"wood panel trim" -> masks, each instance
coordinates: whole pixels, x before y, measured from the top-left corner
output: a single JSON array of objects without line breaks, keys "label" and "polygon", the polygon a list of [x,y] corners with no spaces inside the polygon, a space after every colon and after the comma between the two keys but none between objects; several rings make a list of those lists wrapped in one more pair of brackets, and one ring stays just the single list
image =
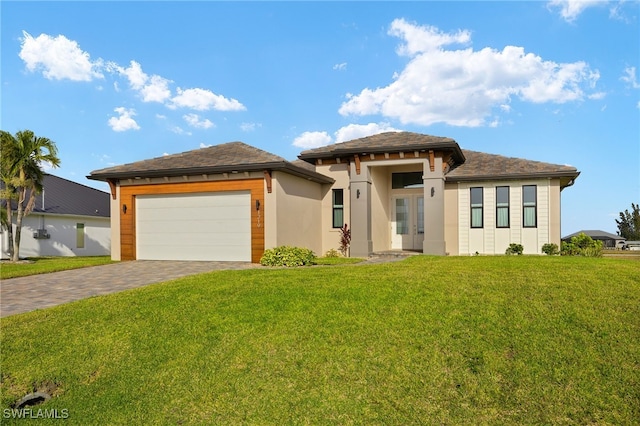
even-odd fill
[{"label": "wood panel trim", "polygon": [[[194,193],[205,192],[216,192],[249,191],[251,195],[250,207],[251,211],[251,263],[258,263],[264,252],[265,245],[264,236],[265,211],[264,206],[265,201],[264,190],[264,179],[243,179],[239,180],[195,182],[185,182],[150,184],[143,184],[120,187],[120,203],[119,207],[121,212],[123,205],[127,204],[127,212],[120,215],[121,260],[136,260],[136,239],[135,218],[136,212],[135,197],[141,195]],[[256,210],[256,201],[260,202],[260,209]]]}]

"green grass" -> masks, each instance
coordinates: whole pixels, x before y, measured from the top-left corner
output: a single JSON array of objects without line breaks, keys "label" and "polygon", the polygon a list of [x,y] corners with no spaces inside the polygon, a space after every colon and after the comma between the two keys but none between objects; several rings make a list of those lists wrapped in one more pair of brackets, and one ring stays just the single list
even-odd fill
[{"label": "green grass", "polygon": [[316,259],[316,265],[345,265],[359,263],[365,260],[361,258],[343,257],[321,257]]},{"label": "green grass", "polygon": [[1,405],[3,409],[34,388],[48,386],[57,396],[39,408],[68,410],[68,424],[472,424],[637,424],[640,414],[640,270],[636,262],[615,259],[522,256],[442,257],[415,256],[402,262],[348,267],[322,267],[214,272],[2,319]]},{"label": "green grass", "polygon": [[3,261],[0,267],[0,278],[5,279],[47,273],[98,265],[107,264],[112,262],[110,256],[78,256],[74,257],[45,257],[29,258],[18,263],[8,262]]}]

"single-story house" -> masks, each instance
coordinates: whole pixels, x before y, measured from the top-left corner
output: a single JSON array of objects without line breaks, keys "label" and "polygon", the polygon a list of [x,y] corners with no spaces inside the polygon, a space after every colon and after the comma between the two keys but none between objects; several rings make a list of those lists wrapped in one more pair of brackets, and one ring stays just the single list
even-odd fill
[{"label": "single-story house", "polygon": [[307,247],[319,255],[339,246],[340,228],[347,223],[352,233],[350,256],[360,257],[387,250],[410,250],[436,255],[503,254],[510,243],[523,244],[525,253],[539,254],[544,243],[560,243],[560,194],[563,189],[573,184],[579,173],[574,167],[506,157],[461,149],[454,139],[407,132],[389,132],[301,152],[297,161],[291,161],[240,142],[233,142],[94,171],[87,177],[108,182],[111,189],[112,259],[234,260],[258,262],[265,249],[283,245]]},{"label": "single-story house", "polygon": [[[55,256],[88,256],[109,255],[111,250],[110,194],[48,173],[43,176],[43,192],[36,196],[34,210],[23,218],[20,251],[20,257]],[[3,260],[9,258],[10,243],[7,229],[2,229],[0,233],[0,247]],[[14,236],[16,215],[14,206],[13,221]]]},{"label": "single-story house", "polygon": [[572,238],[581,234],[582,233],[590,237],[594,240],[599,240],[603,242],[603,248],[622,248],[625,244],[626,239],[618,235],[612,234],[604,231],[598,230],[582,230],[563,237],[562,241],[566,242],[570,242]]}]

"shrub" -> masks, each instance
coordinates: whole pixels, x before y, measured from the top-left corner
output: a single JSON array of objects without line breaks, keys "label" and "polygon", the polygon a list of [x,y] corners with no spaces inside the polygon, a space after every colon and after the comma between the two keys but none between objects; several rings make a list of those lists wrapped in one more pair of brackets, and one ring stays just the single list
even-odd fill
[{"label": "shrub", "polygon": [[557,244],[553,243],[547,243],[542,246],[542,253],[543,253],[547,255],[557,255],[559,254],[559,250]]},{"label": "shrub", "polygon": [[515,243],[511,243],[504,253],[507,255],[522,255],[524,249],[522,245],[520,244]]},{"label": "shrub", "polygon": [[281,246],[266,250],[260,260],[260,264],[264,266],[284,266],[289,267],[311,265],[315,264],[316,256],[312,250],[304,248],[285,246]]},{"label": "shrub", "polygon": [[580,233],[579,235],[572,237],[570,242],[563,242],[561,246],[561,255],[573,256],[578,255],[588,257],[602,257],[603,245],[602,241],[594,240],[584,233]]},{"label": "shrub", "polygon": [[332,248],[325,253],[324,257],[327,258],[336,258],[341,256],[341,253],[337,251],[338,250]]}]

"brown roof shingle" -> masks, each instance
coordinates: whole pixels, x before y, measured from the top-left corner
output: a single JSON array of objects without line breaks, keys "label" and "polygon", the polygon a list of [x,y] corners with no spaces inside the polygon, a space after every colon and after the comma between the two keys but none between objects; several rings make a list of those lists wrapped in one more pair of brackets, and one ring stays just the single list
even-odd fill
[{"label": "brown roof shingle", "polygon": [[213,146],[126,164],[103,169],[92,171],[88,178],[98,180],[130,178],[135,177],[172,176],[186,174],[211,173],[218,173],[236,171],[259,171],[267,169],[282,170],[324,182],[329,182],[333,180],[308,169],[297,166],[281,157],[241,142],[230,142]]},{"label": "brown roof shingle", "polygon": [[464,161],[464,157],[458,145],[454,139],[446,137],[441,137],[410,132],[386,132],[378,134],[340,143],[333,144],[318,148],[303,151],[299,156],[300,159],[311,162],[316,159],[321,158],[327,158],[352,154],[363,154],[399,151],[410,151],[416,149],[437,149],[453,151],[456,162],[460,162]]},{"label": "brown roof shingle", "polygon": [[462,150],[466,159],[465,163],[454,166],[447,174],[446,177],[447,181],[481,180],[492,179],[519,178],[552,177],[563,177],[567,178],[566,183],[578,177],[579,173],[575,167],[542,162],[510,157],[467,150]]}]

